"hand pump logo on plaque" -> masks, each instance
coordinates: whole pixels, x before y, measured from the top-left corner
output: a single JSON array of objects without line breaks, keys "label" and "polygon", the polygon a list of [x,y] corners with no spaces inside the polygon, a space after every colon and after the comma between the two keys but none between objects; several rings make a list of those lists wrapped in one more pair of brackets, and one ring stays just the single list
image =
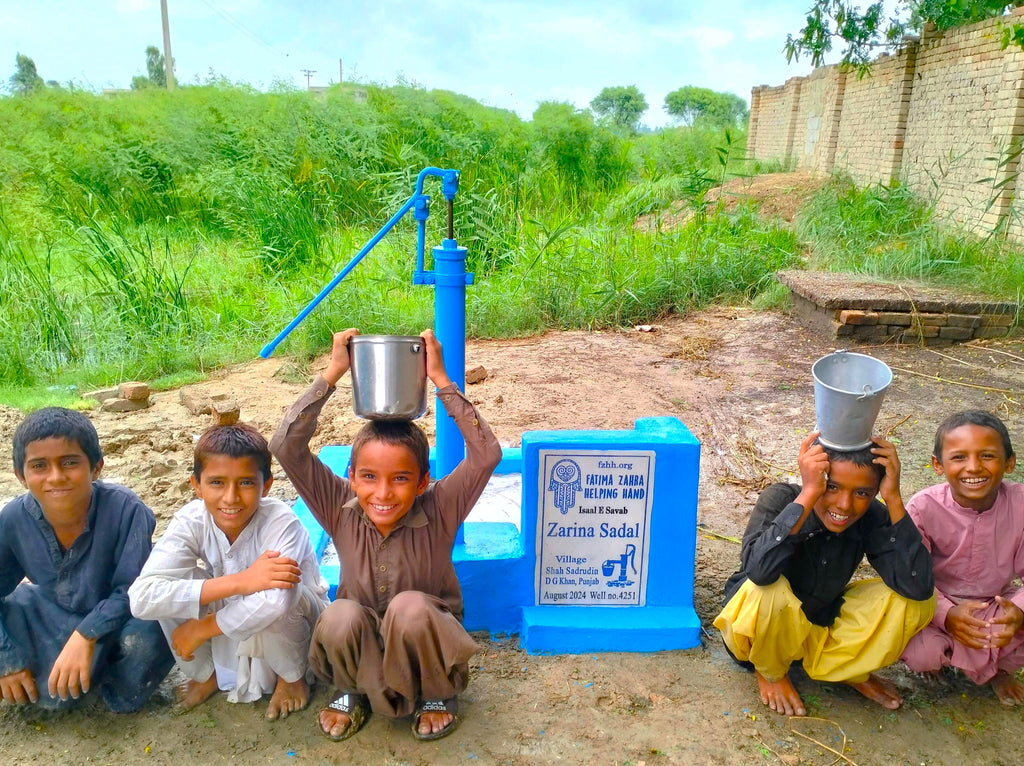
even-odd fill
[{"label": "hand pump logo on plaque", "polygon": [[645,605],[647,565],[655,453],[651,451],[616,452],[587,450],[570,451],[540,450],[540,507],[538,515],[536,590],[537,605]]}]

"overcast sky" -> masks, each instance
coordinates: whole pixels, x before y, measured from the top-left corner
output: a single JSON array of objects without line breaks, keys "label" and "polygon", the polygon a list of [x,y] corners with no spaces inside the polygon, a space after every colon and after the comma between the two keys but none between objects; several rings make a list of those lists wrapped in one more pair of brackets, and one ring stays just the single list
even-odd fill
[{"label": "overcast sky", "polygon": [[[694,85],[734,93],[749,101],[751,87],[762,84],[780,85],[789,77],[810,73],[806,59],[787,66],[782,49],[787,34],[799,31],[812,0],[720,0],[700,2],[660,0],[167,0],[176,77],[183,83],[203,81],[212,74],[265,89],[277,81],[305,87],[304,69],[313,70],[310,85],[338,83],[340,58],[345,80],[393,84],[400,78],[417,85],[460,92],[489,105],[512,109],[528,120],[541,100],[559,100],[585,108],[604,86],[636,85],[651,105],[641,122],[656,128],[670,121],[663,108],[665,94],[681,86]],[[71,81],[94,90],[129,87],[132,76],[146,73],[144,48],[152,44],[162,49],[160,0],[0,0],[0,80],[5,86],[14,69],[17,52],[31,56],[44,80]]]}]

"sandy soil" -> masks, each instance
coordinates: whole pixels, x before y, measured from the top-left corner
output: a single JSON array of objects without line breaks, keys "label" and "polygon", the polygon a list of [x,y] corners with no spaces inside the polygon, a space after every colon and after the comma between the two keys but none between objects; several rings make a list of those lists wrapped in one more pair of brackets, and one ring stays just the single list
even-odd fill
[{"label": "sandy soil", "polygon": [[[848,689],[794,677],[814,718],[797,722],[772,713],[759,704],[754,679],[729,661],[713,629],[700,649],[641,655],[530,656],[518,649],[516,638],[479,635],[471,685],[462,698],[464,722],[455,734],[434,744],[413,742],[407,722],[373,718],[355,739],[334,744],[316,734],[313,711],[326,703],[327,689],[316,688],[310,709],[274,724],[264,721],[265,703],[229,705],[222,695],[184,715],[171,706],[173,677],[139,715],[115,716],[94,701],[61,717],[13,708],[0,709],[0,750],[6,763],[199,764],[230,762],[286,763],[683,764],[696,763],[1019,764],[1024,756],[1024,711],[1001,707],[990,691],[951,677],[942,685],[926,685],[898,667],[885,671],[902,689],[907,704],[898,713],[884,711]],[[720,307],[654,325],[649,331],[553,332],[524,340],[469,342],[466,365],[485,365],[488,379],[468,389],[506,445],[517,445],[527,429],[630,428],[637,417],[675,414],[702,440],[695,594],[697,612],[708,627],[718,607],[723,581],[737,566],[740,535],[759,488],[794,471],[796,445],[814,422],[810,363],[833,348],[783,314]],[[901,445],[906,495],[935,481],[926,462],[935,425],[947,412],[968,406],[998,411],[1019,441],[1024,438],[1024,343],[1006,340],[934,351],[912,346],[867,348],[894,368],[897,376],[886,398],[878,426]],[[207,424],[208,416],[192,416],[179,402],[179,391],[156,393],[152,407],[135,415],[93,414],[108,459],[104,474],[129,484],[165,521],[188,498],[187,477],[192,440]],[[228,393],[241,403],[243,417],[269,434],[319,364],[303,370],[284,358],[229,368],[195,389]],[[344,387],[328,406],[316,444],[345,443],[358,426]],[[0,460],[10,464],[10,436],[21,415],[0,408]],[[0,498],[22,490],[8,473],[0,482]],[[281,474],[274,492],[289,499],[295,495]]]}]

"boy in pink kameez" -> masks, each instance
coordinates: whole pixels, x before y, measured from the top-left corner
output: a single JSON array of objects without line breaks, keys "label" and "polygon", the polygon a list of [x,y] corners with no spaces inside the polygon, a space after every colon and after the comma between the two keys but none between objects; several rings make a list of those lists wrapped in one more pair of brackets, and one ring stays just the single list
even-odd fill
[{"label": "boy in pink kameez", "polygon": [[947,481],[917,493],[907,504],[907,511],[916,524],[933,559],[937,603],[933,622],[909,642],[902,659],[915,672],[934,672],[946,666],[956,667],[978,685],[990,682],[1001,703],[1014,706],[1024,702],[1024,686],[1015,674],[1024,664],[1024,589],[1013,586],[1014,578],[1024,576],[1024,485],[1003,478],[1016,464],[1008,430],[998,418],[985,411],[964,411],[950,416],[937,430],[932,459],[933,469]]}]

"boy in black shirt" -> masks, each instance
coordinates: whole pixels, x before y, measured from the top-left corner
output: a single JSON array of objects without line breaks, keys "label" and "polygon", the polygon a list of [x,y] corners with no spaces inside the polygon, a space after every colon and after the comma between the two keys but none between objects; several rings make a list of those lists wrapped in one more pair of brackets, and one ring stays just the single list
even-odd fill
[{"label": "boy in black shirt", "polygon": [[[894,686],[872,672],[897,660],[910,638],[929,623],[934,610],[932,562],[911,519],[905,514],[899,488],[900,464],[893,444],[875,437],[874,446],[850,453],[823,448],[814,432],[802,441],[798,458],[802,487],[780,482],[764,490],[757,501],[743,539],[740,569],[726,582],[726,604],[714,622],[733,657],[756,672],[762,702],[778,713],[805,715],[805,707],[787,675],[791,663],[800,659],[809,677],[822,681],[845,682],[885,708],[896,709],[903,703]],[[881,579],[849,582],[865,553]],[[880,492],[885,505],[874,499]]]}]

